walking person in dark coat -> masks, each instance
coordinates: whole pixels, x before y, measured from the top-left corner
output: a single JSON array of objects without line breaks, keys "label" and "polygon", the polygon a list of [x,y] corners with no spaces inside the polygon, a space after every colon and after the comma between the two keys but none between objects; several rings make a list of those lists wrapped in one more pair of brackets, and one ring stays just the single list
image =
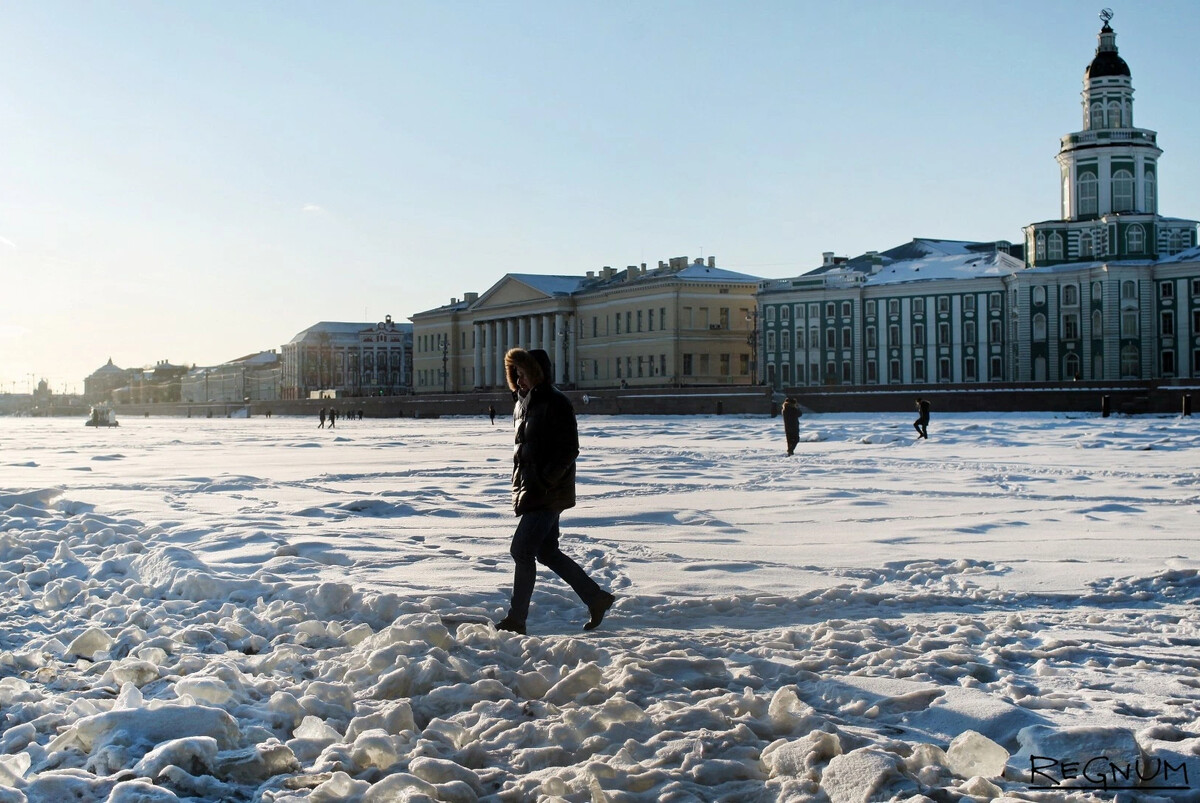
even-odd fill
[{"label": "walking person in dark coat", "polygon": [[508,384],[514,395],[515,440],[512,491],[514,512],[521,517],[509,548],[515,564],[511,604],[507,615],[495,625],[499,629],[524,634],[530,601],[537,574],[536,562],[541,562],[567,582],[588,608],[590,618],[583,628],[590,631],[599,625],[616,598],[596,584],[578,564],[559,550],[559,520],[561,512],[575,505],[576,459],[579,453],[577,423],[570,400],[552,384],[552,367],[546,351],[515,348],[506,352],[505,365]]},{"label": "walking person in dark coat", "polygon": [[489,405],[487,411],[489,415],[492,426],[495,422],[496,412],[494,405]]},{"label": "walking person in dark coat", "polygon": [[326,410],[323,406],[319,412],[319,419],[320,421],[319,428],[324,428],[326,420]]},{"label": "walking person in dark coat", "polygon": [[799,441],[799,421],[802,414],[798,404],[795,399],[788,397],[783,404],[781,412],[783,420],[787,445],[787,455],[792,457],[796,445]]},{"label": "walking person in dark coat", "polygon": [[928,439],[927,428],[930,418],[930,405],[929,401],[922,398],[918,398],[915,403],[920,415],[913,425],[918,434],[918,439]]}]

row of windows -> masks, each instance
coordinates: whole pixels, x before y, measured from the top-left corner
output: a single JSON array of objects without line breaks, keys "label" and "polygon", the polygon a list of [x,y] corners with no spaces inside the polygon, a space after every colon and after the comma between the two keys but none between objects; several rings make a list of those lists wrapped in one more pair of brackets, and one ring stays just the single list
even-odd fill
[{"label": "row of windows", "polygon": [[[840,318],[852,318],[852,303],[848,301],[834,302],[829,300],[825,305],[825,319],[837,318],[840,308]],[[926,308],[926,297],[916,297],[909,299],[912,315],[924,315]],[[949,314],[951,305],[951,296],[942,295],[935,298],[936,309],[939,314]],[[864,315],[869,318],[878,315],[878,299],[869,299],[864,302]],[[901,299],[886,299],[887,315],[898,316],[901,311]],[[976,296],[972,294],[961,295],[963,310],[967,312],[974,312],[976,305]],[[1001,310],[1001,293],[991,292],[988,298],[988,306],[990,310]],[[821,307],[820,303],[809,303],[807,307],[808,319],[820,318]],[[778,305],[779,320],[789,320],[793,311],[790,305]],[[776,306],[765,307],[766,320],[773,323],[776,319]],[[801,318],[806,305],[798,304],[795,309],[797,318]]]},{"label": "row of windows", "polygon": [[1131,116],[1123,103],[1116,101],[1109,101],[1106,107],[1102,102],[1097,101],[1090,104],[1088,125],[1089,129],[1114,128],[1122,128],[1131,124]]},{"label": "row of windows", "polygon": [[[820,363],[798,364],[794,366],[786,362],[779,365],[769,364],[767,368],[767,381],[773,385],[792,386],[853,383],[853,363],[848,360],[836,361],[830,360],[825,363],[823,369]],[[917,357],[911,363],[911,375],[907,381],[904,377],[901,359],[892,359],[887,362],[887,382],[894,384],[909,382],[921,383],[929,381],[926,360]],[[978,362],[974,356],[968,356],[962,360],[962,380],[968,382],[980,381]],[[936,382],[953,382],[952,361],[948,356],[937,359]],[[868,384],[876,384],[880,382],[878,361],[869,358],[864,364],[864,381]],[[996,355],[988,361],[989,381],[1003,381],[1003,359]]]},{"label": "row of windows", "polygon": [[[1111,202],[1111,212],[1129,212],[1136,211],[1134,187],[1135,181],[1133,173],[1120,168],[1112,173],[1110,184]],[[1098,193],[1099,181],[1096,175],[1090,172],[1081,172],[1078,177],[1077,184],[1078,212],[1080,216],[1095,215],[1099,213]],[[1155,179],[1153,172],[1146,172],[1143,181],[1143,189],[1148,213],[1154,213]]]},{"label": "row of windows", "polygon": [[[817,327],[809,328],[807,342],[804,329],[798,329],[794,332],[795,350],[809,348],[838,348],[847,349],[852,347],[852,327],[844,326],[839,329],[831,327],[826,328],[824,342],[820,338],[821,329]],[[783,330],[776,335],[775,331],[766,331],[766,351],[775,353],[777,342],[783,352],[792,351],[793,331]],[[952,341],[952,327],[948,321],[936,323],[936,345],[949,345]],[[977,323],[973,320],[962,321],[962,342],[972,344],[977,342]],[[911,344],[915,346],[926,346],[926,324],[916,323],[911,326]],[[1002,340],[1002,322],[995,319],[987,322],[988,342],[999,344]],[[901,339],[901,325],[891,323],[887,328],[887,347],[898,347],[904,344]],[[877,326],[869,325],[864,328],[864,346],[868,349],[878,348]]]}]

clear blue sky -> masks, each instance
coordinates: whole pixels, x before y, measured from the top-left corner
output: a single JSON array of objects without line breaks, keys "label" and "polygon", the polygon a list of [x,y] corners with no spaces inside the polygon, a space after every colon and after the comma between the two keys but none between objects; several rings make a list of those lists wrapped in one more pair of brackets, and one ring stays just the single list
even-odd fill
[{"label": "clear blue sky", "polygon": [[[716,256],[719,266],[767,277],[796,275],[819,265],[822,250],[851,256],[922,237],[1019,241],[1023,224],[1058,217],[1057,139],[1081,127],[1081,77],[1095,50],[1101,2],[632,2],[74,2],[33,0],[0,6],[0,391],[27,392],[34,378],[71,391],[110,357],[122,368],[169,361],[210,365],[282,344],[316,321],[398,320],[490,286],[506,272],[565,273],[685,256]],[[1197,102],[1199,2],[1165,0],[1112,6],[1118,45],[1134,76],[1134,124],[1161,133],[1160,209],[1164,215],[1200,218],[1200,106]]]}]

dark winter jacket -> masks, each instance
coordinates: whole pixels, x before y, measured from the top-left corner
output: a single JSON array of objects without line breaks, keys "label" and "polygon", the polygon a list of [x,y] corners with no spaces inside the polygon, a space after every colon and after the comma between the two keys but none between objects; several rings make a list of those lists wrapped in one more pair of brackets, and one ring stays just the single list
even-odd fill
[{"label": "dark winter jacket", "polygon": [[[570,400],[552,384],[552,369],[548,355],[542,350],[511,349],[505,356],[505,365],[508,383],[514,394],[515,443],[512,482],[514,511],[517,515],[536,510],[563,510],[575,506],[575,462],[579,452],[576,418]],[[516,370],[519,365],[532,388],[527,392],[519,391],[516,380]]]},{"label": "dark winter jacket", "polygon": [[801,415],[801,411],[795,403],[789,400],[785,402],[782,408],[782,415],[785,431],[785,437],[798,439],[799,435],[799,423]]}]

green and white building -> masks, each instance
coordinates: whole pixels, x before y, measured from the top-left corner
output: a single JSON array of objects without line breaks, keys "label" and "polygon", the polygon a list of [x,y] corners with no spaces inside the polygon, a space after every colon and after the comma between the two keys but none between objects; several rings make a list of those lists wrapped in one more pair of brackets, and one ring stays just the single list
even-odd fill
[{"label": "green and white building", "polygon": [[844,260],[826,252],[822,266],[799,277],[763,282],[758,295],[762,322],[762,378],[774,387],[1093,380],[1148,380],[1200,377],[1200,250],[1197,246],[1197,221],[1158,214],[1159,156],[1156,132],[1133,126],[1133,91],[1130,68],[1119,55],[1107,14],[1094,58],[1084,73],[1083,129],[1061,138],[1059,155],[1062,219],[1029,224],[1021,244],[921,239],[887,250]]}]

